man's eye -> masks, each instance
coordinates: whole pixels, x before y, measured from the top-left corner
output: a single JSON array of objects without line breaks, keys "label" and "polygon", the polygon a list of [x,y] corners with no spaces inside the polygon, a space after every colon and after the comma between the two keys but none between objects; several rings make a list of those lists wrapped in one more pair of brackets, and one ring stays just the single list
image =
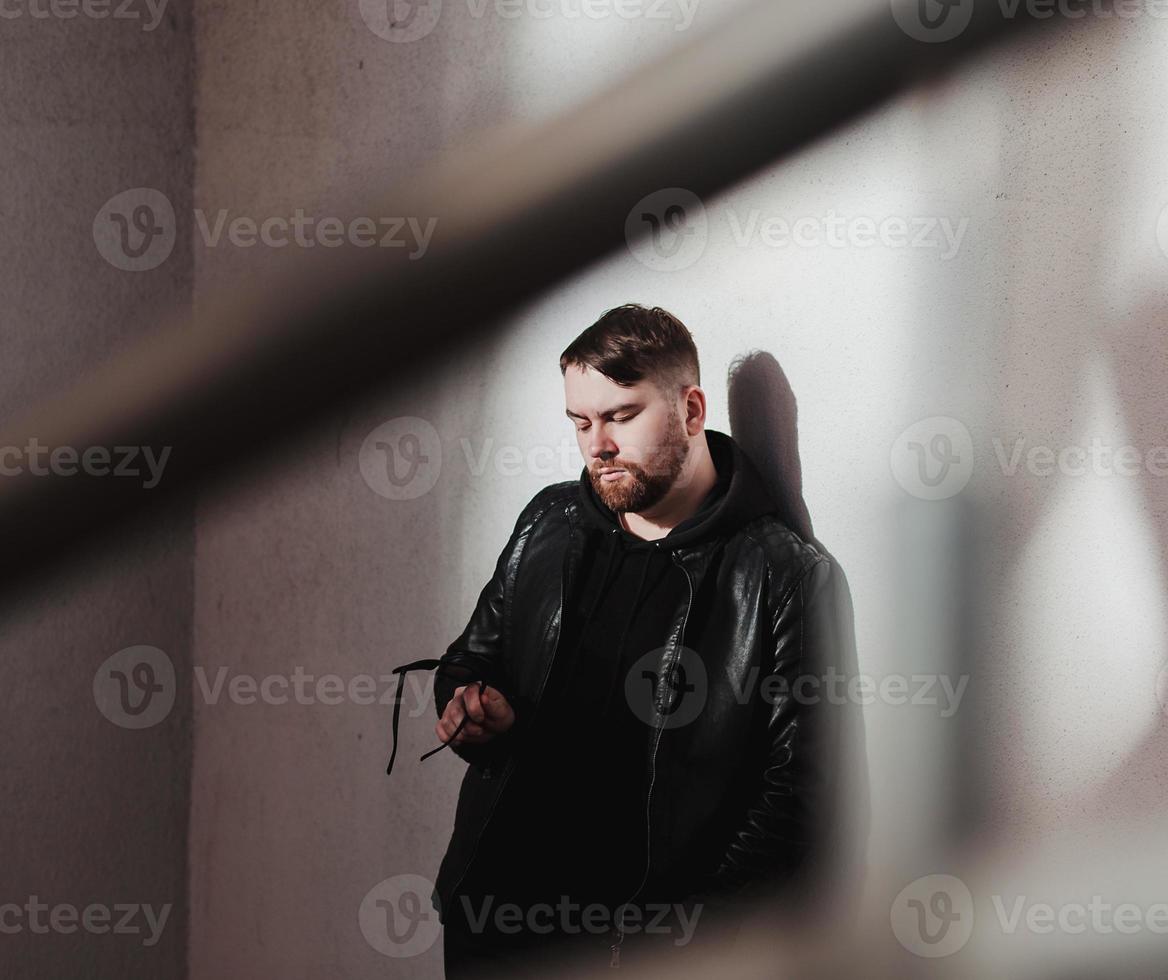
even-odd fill
[{"label": "man's eye", "polygon": [[620,423],[631,421],[632,416],[629,416],[621,418],[614,418],[613,421]]}]

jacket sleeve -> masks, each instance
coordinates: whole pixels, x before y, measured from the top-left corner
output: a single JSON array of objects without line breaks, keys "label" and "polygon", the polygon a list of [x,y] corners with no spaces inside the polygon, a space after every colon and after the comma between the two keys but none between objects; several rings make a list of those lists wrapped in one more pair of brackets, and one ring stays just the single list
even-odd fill
[{"label": "jacket sleeve", "polygon": [[482,744],[451,744],[450,749],[466,762],[488,771],[502,765],[513,751],[522,731],[523,724],[530,716],[531,705],[512,691],[506,663],[509,611],[515,579],[525,546],[536,523],[544,508],[542,491],[532,499],[520,514],[508,540],[497,560],[493,574],[481,591],[471,616],[464,630],[449,646],[440,661],[443,666],[436,671],[434,685],[436,715],[440,718],[455,689],[473,679],[481,678],[505,695],[517,718],[511,729]]},{"label": "jacket sleeve", "polygon": [[697,897],[715,910],[757,893],[770,892],[816,871],[838,818],[837,780],[844,715],[839,696],[827,697],[823,678],[831,676],[831,665],[852,660],[843,647],[851,642],[851,627],[844,619],[842,572],[832,558],[820,555],[805,569],[772,614],[773,670],[783,681],[756,692],[767,714],[765,759],[752,801],[740,818],[716,870],[705,879]]}]

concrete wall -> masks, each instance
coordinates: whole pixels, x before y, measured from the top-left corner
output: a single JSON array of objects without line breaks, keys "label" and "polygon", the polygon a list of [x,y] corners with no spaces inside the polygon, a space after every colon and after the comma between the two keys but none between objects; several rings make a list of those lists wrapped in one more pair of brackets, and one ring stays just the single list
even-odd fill
[{"label": "concrete wall", "polygon": [[[4,820],[0,820],[0,897],[6,929],[0,940],[0,973],[14,978],[186,976],[187,832],[190,796],[191,722],[188,686],[193,603],[193,537],[190,505],[174,504],[151,530],[121,534],[104,558],[89,560],[8,599],[0,613],[0,729]],[[157,188],[179,213],[189,211],[193,180],[193,25],[189,4],[174,0],[156,17],[144,4],[130,5],[119,18],[33,16],[48,5],[7,5],[0,23],[0,216],[0,417],[8,420],[157,326],[161,317],[189,306],[192,282],[192,249],[171,223],[155,247],[172,249],[153,270],[134,272],[119,266],[119,237],[110,230],[108,202],[136,188]],[[116,674],[131,677],[129,704],[147,703],[117,651],[142,645],[157,649],[176,673],[141,716],[123,711]],[[161,924],[156,938],[141,907],[124,920],[120,906],[152,906]],[[123,197],[111,209],[130,215]],[[135,231],[126,242],[131,251],[140,243]]]}]

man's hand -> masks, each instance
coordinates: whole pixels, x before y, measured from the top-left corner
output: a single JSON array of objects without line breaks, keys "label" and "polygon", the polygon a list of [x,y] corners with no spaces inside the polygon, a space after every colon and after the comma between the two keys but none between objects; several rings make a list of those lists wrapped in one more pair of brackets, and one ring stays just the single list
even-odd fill
[{"label": "man's hand", "polygon": [[457,687],[435,728],[436,733],[441,741],[448,742],[465,715],[470,718],[453,740],[453,744],[481,744],[506,731],[515,723],[515,713],[499,690],[486,686],[481,697],[477,683]]}]

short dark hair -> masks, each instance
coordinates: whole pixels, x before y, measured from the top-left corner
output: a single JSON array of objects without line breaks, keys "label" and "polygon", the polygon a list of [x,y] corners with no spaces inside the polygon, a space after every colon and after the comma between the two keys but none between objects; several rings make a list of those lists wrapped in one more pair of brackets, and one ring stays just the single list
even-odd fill
[{"label": "short dark hair", "polygon": [[660,307],[648,309],[639,304],[632,303],[610,309],[573,341],[560,357],[561,374],[565,374],[569,365],[589,366],[621,385],[629,386],[648,378],[668,397],[676,396],[687,385],[700,385],[700,367],[697,349],[689,330],[679,319]]}]

